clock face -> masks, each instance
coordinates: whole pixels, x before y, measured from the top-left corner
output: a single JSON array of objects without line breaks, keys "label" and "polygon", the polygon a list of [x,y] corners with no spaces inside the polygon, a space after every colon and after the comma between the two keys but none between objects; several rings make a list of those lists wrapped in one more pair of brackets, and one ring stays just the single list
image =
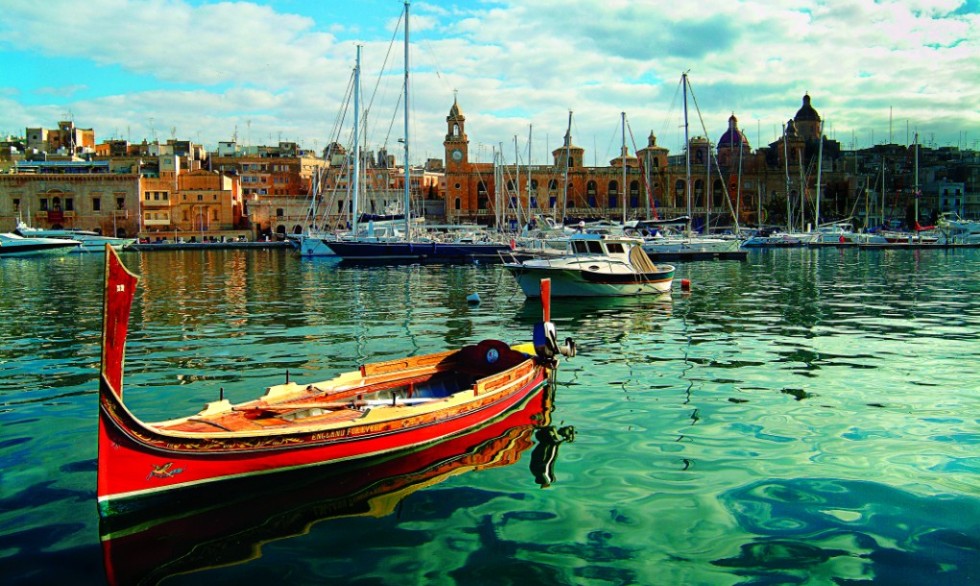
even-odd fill
[{"label": "clock face", "polygon": [[452,159],[457,162],[461,161],[463,157],[463,152],[459,149],[454,149],[451,153]]}]

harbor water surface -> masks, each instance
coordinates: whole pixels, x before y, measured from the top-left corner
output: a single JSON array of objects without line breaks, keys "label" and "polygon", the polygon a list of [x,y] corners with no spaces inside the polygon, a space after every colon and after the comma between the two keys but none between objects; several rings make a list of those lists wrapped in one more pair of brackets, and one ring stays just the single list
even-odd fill
[{"label": "harbor water surface", "polygon": [[[146,581],[173,584],[285,583],[404,584],[977,584],[980,573],[980,251],[790,250],[751,252],[747,262],[678,262],[677,281],[690,278],[692,290],[651,299],[555,301],[552,318],[560,335],[577,341],[579,355],[562,363],[536,429],[505,435],[462,465],[444,460],[407,480],[372,483],[370,490],[388,500],[371,508],[341,494],[336,476],[284,476],[253,503],[239,486],[186,503],[187,511],[245,502],[218,516],[191,516],[180,526],[188,542],[207,537],[168,558],[159,536],[127,551],[127,564],[146,560]],[[129,330],[124,399],[135,414],[148,422],[191,414],[222,393],[233,402],[248,400],[283,380],[320,380],[367,362],[450,349],[486,338],[525,342],[542,313],[538,301],[526,301],[511,276],[496,266],[349,267],[335,261],[302,259],[284,250],[124,252],[124,263],[142,276]],[[105,583],[106,579],[95,496],[97,403],[103,259],[90,254],[52,259],[0,260],[0,575],[6,584]],[[134,536],[157,527],[179,527],[156,521],[126,531]]]}]

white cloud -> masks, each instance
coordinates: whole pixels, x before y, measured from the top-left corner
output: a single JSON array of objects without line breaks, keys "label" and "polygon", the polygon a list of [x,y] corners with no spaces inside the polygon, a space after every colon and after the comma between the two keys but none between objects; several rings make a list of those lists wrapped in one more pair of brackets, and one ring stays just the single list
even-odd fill
[{"label": "white cloud", "polygon": [[[859,147],[886,139],[890,116],[954,144],[962,131],[980,134],[980,78],[978,16],[954,1],[875,2],[871,0],[811,2],[706,0],[698,3],[526,0],[466,4],[432,1],[412,4],[412,145],[416,157],[441,156],[446,116],[457,89],[472,145],[504,145],[505,156],[512,160],[514,135],[523,144],[533,123],[535,162],[543,162],[548,143],[556,149],[564,133],[569,109],[574,111],[573,139],[587,150],[587,160],[607,161],[619,152],[611,137],[623,110],[639,143],[652,129],[675,153],[680,145],[678,79],[688,69],[709,136],[715,140],[725,129],[733,111],[755,146],[772,141],[781,124],[794,115],[805,92],[845,145],[856,135]],[[44,56],[87,60],[130,72],[146,83],[121,95],[98,95],[96,79],[65,79],[59,88],[90,88],[49,107],[24,105],[0,113],[0,127],[28,126],[10,116],[29,116],[34,124],[50,123],[36,118],[69,106],[83,125],[96,127],[99,137],[125,124],[147,133],[150,116],[161,129],[176,126],[180,135],[212,144],[229,139],[237,124],[241,138],[249,121],[253,140],[288,137],[310,147],[327,143],[353,66],[355,41],[364,44],[364,87],[368,96],[377,88],[370,128],[371,149],[400,137],[401,39],[392,34],[400,6],[392,2],[392,14],[369,14],[385,37],[363,39],[364,22],[315,22],[308,16],[284,14],[260,3],[229,2],[197,5],[180,0],[135,3],[124,0],[91,0],[85,3],[6,0],[0,49],[20,46],[32,39]],[[387,55],[387,71],[379,82],[378,73]]]}]

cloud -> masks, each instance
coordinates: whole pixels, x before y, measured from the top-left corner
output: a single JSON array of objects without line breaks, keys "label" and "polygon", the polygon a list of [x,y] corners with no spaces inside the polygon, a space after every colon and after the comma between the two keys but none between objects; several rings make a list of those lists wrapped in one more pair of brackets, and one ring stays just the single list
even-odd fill
[{"label": "cloud", "polygon": [[25,2],[13,0],[4,5],[8,26],[2,28],[5,47],[31,46],[33,50],[54,58],[85,58],[103,66],[118,66],[133,73],[151,76],[164,81],[210,85],[241,83],[282,86],[306,74],[308,66],[317,64],[309,55],[329,54],[334,45],[334,37],[313,31],[314,22],[305,17],[277,13],[270,7],[245,2],[193,5],[181,0],[163,0],[156,2],[135,2],[108,0]]},{"label": "cloud", "polygon": [[[535,163],[560,142],[572,109],[574,141],[587,149],[587,160],[607,161],[620,148],[610,139],[624,110],[635,135],[643,138],[651,129],[675,153],[681,148],[679,78],[688,70],[707,133],[714,141],[726,130],[728,117],[734,112],[754,144],[770,142],[807,94],[839,139],[857,136],[860,147],[883,139],[893,117],[953,142],[966,130],[980,134],[980,115],[972,105],[980,101],[980,30],[976,4],[949,0],[872,1],[706,0],[696,3],[649,3],[620,0],[494,0],[474,4],[433,0],[412,3],[411,145],[418,156],[441,156],[447,114],[457,90],[472,144],[483,144],[490,161],[490,148],[505,144],[505,155],[512,159],[514,135],[523,144],[533,124]],[[98,132],[129,126],[149,134],[148,120],[213,145],[250,126],[253,139],[285,136],[309,146],[334,140],[334,120],[340,117],[353,65],[355,43],[362,43],[365,108],[370,97],[369,148],[392,142],[401,136],[401,38],[393,33],[400,7],[396,2],[385,15],[373,4],[351,9],[360,19],[343,17],[331,6],[329,14],[285,14],[272,2],[221,2],[94,0],[83,2],[5,0],[0,32],[0,51],[14,52],[32,41],[50,59],[75,59],[132,72],[136,85],[124,92],[99,91],[98,80],[82,78],[48,81],[32,93],[49,92],[56,102],[0,112],[0,127],[20,126],[9,118],[17,114],[43,124],[37,117],[71,108],[80,121],[84,112]]]},{"label": "cloud", "polygon": [[77,94],[88,90],[88,86],[84,84],[71,84],[73,85],[59,86],[54,86],[40,87],[34,90],[34,93],[41,95],[46,95],[64,98],[69,98]]}]

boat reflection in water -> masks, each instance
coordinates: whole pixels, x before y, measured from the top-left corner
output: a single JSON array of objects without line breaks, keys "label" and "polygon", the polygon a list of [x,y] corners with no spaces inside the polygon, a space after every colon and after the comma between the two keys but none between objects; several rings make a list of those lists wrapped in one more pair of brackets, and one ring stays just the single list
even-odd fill
[{"label": "boat reflection in water", "polygon": [[553,480],[557,445],[575,438],[571,426],[556,429],[551,424],[554,388],[550,383],[531,393],[524,403],[484,426],[410,453],[313,468],[203,486],[199,488],[148,496],[155,501],[141,506],[138,513],[116,515],[101,520],[100,531],[106,573],[109,584],[155,584],[169,576],[246,562],[260,557],[262,544],[307,533],[315,522],[353,516],[383,517],[391,513],[404,498],[416,491],[470,471],[514,464],[532,447],[530,470],[534,482],[546,488]]}]

